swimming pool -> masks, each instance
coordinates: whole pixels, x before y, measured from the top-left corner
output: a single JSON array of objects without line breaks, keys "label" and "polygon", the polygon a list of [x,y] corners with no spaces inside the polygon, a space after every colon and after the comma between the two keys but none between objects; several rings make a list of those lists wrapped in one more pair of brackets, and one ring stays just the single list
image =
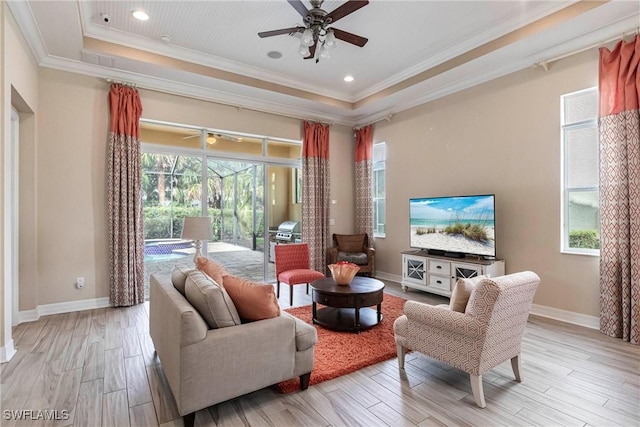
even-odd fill
[{"label": "swimming pool", "polygon": [[168,261],[183,258],[190,255],[186,252],[182,251],[182,250],[191,248],[193,246],[191,241],[187,241],[179,239],[162,239],[158,240],[150,240],[145,242],[144,251],[144,261]]}]

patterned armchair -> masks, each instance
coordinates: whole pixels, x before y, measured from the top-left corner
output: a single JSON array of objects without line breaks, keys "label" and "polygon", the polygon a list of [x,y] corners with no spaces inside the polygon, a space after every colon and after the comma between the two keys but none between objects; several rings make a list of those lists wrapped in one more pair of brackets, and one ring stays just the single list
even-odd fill
[{"label": "patterned armchair", "polygon": [[406,349],[411,349],[453,366],[470,374],[471,387],[477,407],[485,408],[485,402],[482,383],[482,374],[509,359],[516,379],[521,382],[520,363],[521,340],[528,317],[533,298],[540,281],[539,277],[533,272],[526,271],[490,279],[484,279],[477,284],[471,293],[466,309],[464,313],[453,311],[446,305],[432,306],[412,301],[407,301],[404,308],[404,314],[395,321],[394,328],[399,367],[403,370]]},{"label": "patterned armchair", "polygon": [[339,261],[346,261],[354,263],[360,267],[358,274],[366,274],[369,276],[375,276],[375,249],[370,246],[369,239],[367,233],[350,235],[333,234],[334,247],[327,248],[327,264],[333,264]]}]

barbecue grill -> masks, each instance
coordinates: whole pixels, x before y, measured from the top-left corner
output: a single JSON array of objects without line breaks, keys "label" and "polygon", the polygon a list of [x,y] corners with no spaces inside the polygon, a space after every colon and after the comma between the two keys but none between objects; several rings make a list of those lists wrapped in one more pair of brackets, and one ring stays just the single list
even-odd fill
[{"label": "barbecue grill", "polygon": [[278,242],[293,242],[299,237],[300,231],[300,223],[297,221],[283,221],[279,226],[274,239]]}]

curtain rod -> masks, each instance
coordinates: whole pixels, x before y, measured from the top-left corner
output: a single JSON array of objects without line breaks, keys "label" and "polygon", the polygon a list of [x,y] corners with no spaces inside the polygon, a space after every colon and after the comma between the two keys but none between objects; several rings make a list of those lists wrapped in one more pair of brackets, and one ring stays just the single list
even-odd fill
[{"label": "curtain rod", "polygon": [[118,84],[129,87],[136,88],[137,88],[137,84],[132,82],[127,82],[108,78],[105,80],[109,83],[113,83]]},{"label": "curtain rod", "polygon": [[358,130],[367,126],[370,125],[383,121],[383,120],[388,122],[389,124],[391,121],[392,116],[393,118],[393,114],[390,114],[386,116],[365,124],[353,127],[352,129],[354,130]]},{"label": "curtain rod", "polygon": [[565,58],[597,47],[601,47],[606,44],[616,41],[624,40],[627,35],[638,34],[640,33],[640,26],[636,31],[627,34],[623,33],[621,36],[617,36],[597,43],[559,56],[539,62],[534,65],[543,67],[545,71],[549,71],[549,64]]}]

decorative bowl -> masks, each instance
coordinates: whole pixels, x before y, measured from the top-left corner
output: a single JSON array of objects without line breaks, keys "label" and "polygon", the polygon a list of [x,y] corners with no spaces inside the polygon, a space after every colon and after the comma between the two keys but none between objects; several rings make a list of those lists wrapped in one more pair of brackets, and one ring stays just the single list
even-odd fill
[{"label": "decorative bowl", "polygon": [[333,277],[334,281],[339,285],[349,285],[358,271],[360,270],[360,267],[355,264],[349,262],[341,261],[339,263],[333,264],[328,265]]}]

